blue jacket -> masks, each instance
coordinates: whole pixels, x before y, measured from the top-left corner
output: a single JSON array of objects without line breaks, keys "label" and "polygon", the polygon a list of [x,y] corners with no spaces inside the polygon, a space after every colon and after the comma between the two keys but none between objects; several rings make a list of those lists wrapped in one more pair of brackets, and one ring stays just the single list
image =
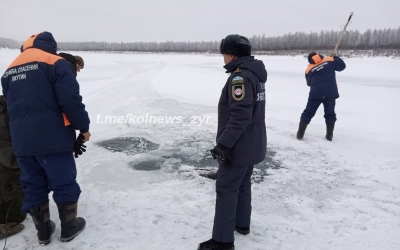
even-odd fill
[{"label": "blue jacket", "polygon": [[262,61],[256,60],[251,56],[239,57],[239,58],[224,66],[228,73],[231,73],[222,91],[218,107],[218,129],[216,141],[225,147],[230,148],[229,152],[233,159],[234,165],[241,166],[247,166],[256,164],[261,162],[265,159],[267,139],[266,135],[265,114],[265,85],[267,78],[267,72]]},{"label": "blue jacket", "polygon": [[334,57],[325,57],[321,58],[315,57],[320,59],[314,63],[316,64],[310,64],[307,68],[305,74],[307,84],[310,88],[309,99],[334,98],[339,98],[338,88],[335,75],[335,71],[340,71],[345,70],[346,66],[343,60],[336,56]]},{"label": "blue jacket", "polygon": [[73,152],[75,140],[75,130],[79,130],[83,133],[89,130],[89,118],[79,92],[79,85],[66,60],[56,55],[57,45],[51,33],[45,32],[29,37],[21,48],[21,54],[13,61],[4,74],[1,79],[4,97],[7,102],[11,134],[15,156],[24,156],[66,152]]}]

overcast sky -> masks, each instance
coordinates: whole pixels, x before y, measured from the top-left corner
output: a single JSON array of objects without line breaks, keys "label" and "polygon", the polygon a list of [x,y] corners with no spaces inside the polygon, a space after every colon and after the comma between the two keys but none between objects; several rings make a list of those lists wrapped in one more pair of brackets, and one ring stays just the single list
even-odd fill
[{"label": "overcast sky", "polygon": [[1,0],[0,13],[0,37],[10,38],[22,41],[32,34],[44,31],[52,32],[57,41],[108,41],[112,42],[157,41],[201,41],[220,40],[228,34],[236,33],[247,36],[258,35],[274,36],[297,31],[304,31],[339,30],[341,25],[345,23],[350,12],[354,11],[354,19],[349,29],[356,29],[363,31],[369,28],[395,28],[400,27],[400,0],[337,0],[333,1],[319,0],[181,0],[115,0],[109,1],[99,0]]}]

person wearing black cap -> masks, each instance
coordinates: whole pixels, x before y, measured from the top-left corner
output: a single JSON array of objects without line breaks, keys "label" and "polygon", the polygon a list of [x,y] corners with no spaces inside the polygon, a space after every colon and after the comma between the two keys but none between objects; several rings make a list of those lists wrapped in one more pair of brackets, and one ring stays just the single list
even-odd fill
[{"label": "person wearing black cap", "polygon": [[335,108],[336,100],[339,96],[335,73],[335,71],[343,71],[346,67],[346,65],[342,59],[337,56],[329,57],[325,57],[315,52],[313,52],[308,55],[308,62],[310,63],[306,70],[305,75],[307,83],[310,89],[307,105],[301,116],[297,135],[297,139],[301,140],[304,136],[306,128],[315,114],[321,103],[324,105],[325,120],[326,124],[326,134],[325,138],[332,142],[334,126],[337,119],[336,117]]},{"label": "person wearing black cap", "polygon": [[261,162],[265,159],[267,141],[265,119],[265,84],[267,80],[267,72],[263,62],[251,56],[251,44],[246,37],[234,34],[223,39],[220,46],[220,51],[224,58],[225,68],[230,75],[222,91],[218,106],[218,129],[216,139],[217,145],[211,150],[212,156],[219,160],[219,168],[216,183],[216,195],[217,193],[212,239],[199,244],[198,250],[227,250],[234,249],[234,231],[245,235],[250,232],[251,203],[251,177],[254,165]]},{"label": "person wearing black cap", "polygon": [[[79,56],[74,56],[70,54],[66,53],[59,53],[58,55],[63,58],[67,61],[68,65],[76,77],[77,77],[77,72],[80,72],[80,69],[83,69],[83,63],[84,65],[83,59]],[[86,152],[86,146],[84,145],[83,138],[81,134],[79,134],[75,143],[75,147],[74,150],[75,154],[75,158],[77,158],[85,152]],[[65,122],[70,123],[66,115],[64,114],[63,114]]]},{"label": "person wearing black cap", "polygon": [[77,76],[77,72],[80,72],[81,68],[82,70],[84,66],[84,62],[81,56],[76,56],[66,53],[59,53],[58,55],[65,59],[76,77]]}]

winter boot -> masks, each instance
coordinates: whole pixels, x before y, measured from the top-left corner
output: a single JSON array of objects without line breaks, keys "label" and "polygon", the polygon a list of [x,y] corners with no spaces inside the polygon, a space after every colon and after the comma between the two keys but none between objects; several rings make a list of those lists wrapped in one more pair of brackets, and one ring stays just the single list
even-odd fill
[{"label": "winter boot", "polygon": [[233,250],[235,249],[234,242],[226,243],[218,242],[213,239],[211,239],[207,241],[199,244],[197,250]]},{"label": "winter boot", "polygon": [[20,232],[24,229],[24,225],[13,222],[12,223],[2,224],[0,224],[0,240],[4,239],[5,238],[9,237],[16,234]]},{"label": "winter boot", "polygon": [[326,128],[327,128],[326,137],[327,140],[332,141],[334,128],[334,124],[328,125],[327,123]]},{"label": "winter boot", "polygon": [[61,235],[60,240],[63,242],[68,242],[72,240],[85,229],[86,223],[86,222],[83,218],[79,217],[77,219],[77,202],[73,203],[61,204],[57,204],[61,223]]},{"label": "winter boot", "polygon": [[30,209],[29,212],[32,217],[33,221],[38,232],[37,234],[39,242],[39,244],[44,245],[45,245],[49,244],[51,240],[51,236],[54,232],[55,228],[55,226],[54,222],[50,220],[49,205],[49,201],[46,201],[46,202],[39,205]]},{"label": "winter boot", "polygon": [[299,128],[297,134],[297,139],[299,139],[299,140],[303,139],[305,131],[308,125],[307,123],[300,122],[299,124]]},{"label": "winter boot", "polygon": [[235,229],[235,231],[243,235],[246,235],[250,233],[250,228],[248,227],[240,227],[236,226]]}]

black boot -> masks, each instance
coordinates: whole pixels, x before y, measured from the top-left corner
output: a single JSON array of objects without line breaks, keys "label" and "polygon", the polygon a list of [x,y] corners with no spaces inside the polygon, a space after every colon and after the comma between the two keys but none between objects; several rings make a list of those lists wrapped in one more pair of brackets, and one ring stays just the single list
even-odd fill
[{"label": "black boot", "polygon": [[305,131],[308,125],[309,124],[301,122],[300,121],[298,130],[297,135],[297,139],[301,140],[302,139],[303,139]]},{"label": "black boot", "polygon": [[72,240],[73,239],[84,230],[86,225],[86,221],[83,218],[79,217],[77,219],[77,202],[75,203],[61,204],[57,204],[59,213],[59,215],[61,222],[61,235],[60,240],[63,242],[68,242]]},{"label": "black boot", "polygon": [[250,228],[248,227],[240,227],[236,226],[235,229],[235,231],[243,235],[246,235],[250,233]]},{"label": "black boot", "polygon": [[332,125],[326,125],[327,130],[326,135],[326,139],[330,141],[332,141],[334,128],[334,124],[330,124]]},{"label": "black boot", "polygon": [[234,244],[233,242],[227,243],[218,242],[213,239],[211,239],[207,241],[199,244],[197,250],[234,250],[235,248]]},{"label": "black boot", "polygon": [[29,211],[38,232],[37,234],[39,242],[39,244],[44,245],[45,245],[49,244],[51,240],[51,236],[54,232],[55,228],[55,226],[54,222],[50,220],[49,206],[49,202],[47,200],[46,202],[42,204],[32,208]]}]

